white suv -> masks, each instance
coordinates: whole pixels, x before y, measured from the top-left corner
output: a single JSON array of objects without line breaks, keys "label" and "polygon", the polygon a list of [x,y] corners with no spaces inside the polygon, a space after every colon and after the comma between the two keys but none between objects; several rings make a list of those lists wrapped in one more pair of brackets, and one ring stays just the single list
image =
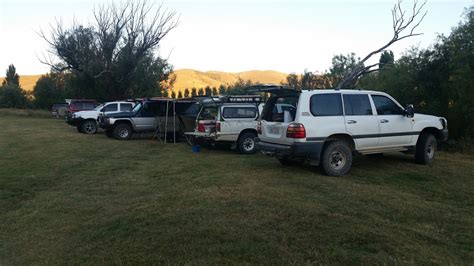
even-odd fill
[{"label": "white suv", "polygon": [[[446,141],[448,137],[447,122],[445,118],[419,114],[415,114],[411,105],[404,108],[394,99],[386,93],[374,91],[346,90],[304,90],[300,92],[288,89],[272,90],[272,95],[265,105],[258,126],[258,135],[257,144],[264,154],[276,156],[282,164],[309,161],[314,165],[321,165],[324,173],[333,176],[340,176],[346,174],[351,167],[353,154],[378,154],[395,151],[408,152],[414,152],[416,162],[427,165],[433,161],[438,141]],[[278,105],[291,106],[282,112]]]},{"label": "white suv", "polygon": [[80,111],[72,114],[70,118],[66,122],[72,126],[77,127],[78,132],[88,134],[95,134],[98,128],[97,125],[97,120],[100,113],[109,114],[119,113],[124,112],[130,112],[134,106],[134,102],[109,102],[98,106],[92,110]]}]

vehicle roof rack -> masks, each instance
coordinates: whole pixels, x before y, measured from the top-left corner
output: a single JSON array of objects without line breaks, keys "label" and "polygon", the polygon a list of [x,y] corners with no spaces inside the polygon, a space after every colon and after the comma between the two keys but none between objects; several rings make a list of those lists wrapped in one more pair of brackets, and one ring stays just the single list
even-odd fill
[{"label": "vehicle roof rack", "polygon": [[292,89],[289,87],[285,85],[271,84],[256,84],[258,85],[253,85],[248,87],[248,91],[251,92],[258,92],[273,93],[277,94],[286,93],[290,93],[301,92],[298,90]]}]

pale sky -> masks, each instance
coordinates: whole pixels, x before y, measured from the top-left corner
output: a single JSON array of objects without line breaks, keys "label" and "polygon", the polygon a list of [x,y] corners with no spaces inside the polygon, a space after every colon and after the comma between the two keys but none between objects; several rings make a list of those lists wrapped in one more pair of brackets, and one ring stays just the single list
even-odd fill
[{"label": "pale sky", "polygon": [[[362,57],[391,38],[391,9],[395,1],[383,0],[292,0],[163,0],[164,6],[180,14],[180,25],[162,41],[159,52],[163,57],[168,57],[175,69],[190,68],[203,71],[214,70],[237,72],[249,70],[275,70],[287,73],[301,73],[306,69],[310,71],[324,71],[330,67],[332,55],[353,52]],[[111,2],[104,0],[0,0],[0,76],[4,76],[4,71],[12,62],[20,75],[47,73],[50,67],[40,63],[38,59],[46,50],[46,43],[36,34],[41,28],[48,33],[50,24],[60,18],[67,26],[75,18],[79,23],[87,24],[91,21],[93,7],[103,3]],[[413,46],[425,48],[432,44],[438,34],[449,34],[452,27],[458,24],[466,7],[474,4],[474,0],[430,0],[426,6],[428,14],[418,29],[425,35],[404,40],[391,47],[397,58],[407,49]],[[412,0],[405,0],[404,4],[410,6]]]}]

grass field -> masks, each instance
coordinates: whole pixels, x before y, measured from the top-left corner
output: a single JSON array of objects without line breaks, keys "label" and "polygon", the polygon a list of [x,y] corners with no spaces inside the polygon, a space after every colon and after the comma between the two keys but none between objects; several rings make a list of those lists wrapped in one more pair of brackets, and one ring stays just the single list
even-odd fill
[{"label": "grass field", "polygon": [[39,115],[0,110],[0,265],[49,264],[101,264],[162,263],[225,264],[236,263],[275,264],[290,263],[371,264],[394,263],[435,264],[474,264],[474,155],[441,153],[432,166],[415,165],[410,156],[394,154],[378,158],[357,158],[349,175],[341,178],[323,176],[313,167],[282,167],[275,159],[259,155],[243,156],[227,150],[206,150],[194,155],[186,144],[164,145],[141,138],[123,142],[106,138],[104,134],[89,136],[78,133],[62,121]]}]

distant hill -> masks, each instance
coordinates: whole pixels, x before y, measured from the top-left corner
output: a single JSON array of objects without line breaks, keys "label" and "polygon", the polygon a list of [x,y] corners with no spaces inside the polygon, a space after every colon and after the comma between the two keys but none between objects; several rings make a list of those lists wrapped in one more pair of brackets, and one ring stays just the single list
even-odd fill
[{"label": "distant hill", "polygon": [[[270,70],[257,70],[234,73],[215,71],[209,71],[205,72],[189,69],[181,69],[175,71],[176,77],[176,82],[174,86],[174,91],[182,91],[186,88],[190,89],[194,87],[198,89],[208,86],[213,87],[218,87],[221,85],[229,85],[235,83],[240,78],[246,81],[249,80],[256,83],[274,83],[278,84],[286,80],[287,74],[281,72]],[[33,90],[34,86],[41,75],[20,75],[20,85],[24,90],[29,91]],[[2,82],[4,78],[0,78],[0,83]]]},{"label": "distant hill", "polygon": [[[28,91],[32,91],[37,81],[41,76],[42,75],[20,75],[20,85],[24,90]],[[3,82],[4,78],[5,77],[0,77],[0,84]]]}]

